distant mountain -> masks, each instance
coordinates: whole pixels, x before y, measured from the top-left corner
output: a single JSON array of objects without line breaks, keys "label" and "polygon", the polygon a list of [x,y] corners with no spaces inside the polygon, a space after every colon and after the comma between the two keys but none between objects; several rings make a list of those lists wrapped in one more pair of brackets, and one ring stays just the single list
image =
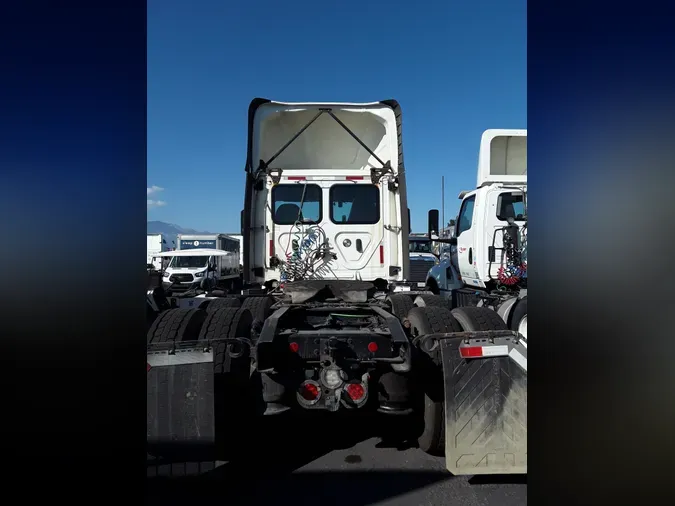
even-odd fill
[{"label": "distant mountain", "polygon": [[147,234],[163,234],[167,242],[167,247],[176,247],[177,241],[177,236],[180,234],[213,234],[213,232],[199,231],[193,229],[185,228],[175,224],[172,224],[159,221],[147,221]]}]

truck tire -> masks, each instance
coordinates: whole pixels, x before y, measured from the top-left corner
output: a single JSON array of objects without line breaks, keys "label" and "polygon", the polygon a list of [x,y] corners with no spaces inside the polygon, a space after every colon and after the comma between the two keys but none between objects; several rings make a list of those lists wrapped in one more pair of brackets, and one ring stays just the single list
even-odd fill
[{"label": "truck tire", "polygon": [[228,297],[224,298],[220,298],[211,300],[201,306],[205,309],[207,313],[211,313],[224,308],[239,308],[241,305],[239,299],[232,297]]},{"label": "truck tire", "polygon": [[214,412],[216,431],[217,453],[224,460],[228,460],[245,450],[245,441],[237,437],[238,431],[249,425],[254,413],[255,401],[251,386],[251,347],[243,343],[216,340],[221,339],[241,338],[249,339],[251,334],[252,316],[249,310],[244,308],[221,308],[208,314],[198,338],[211,341],[214,359]]},{"label": "truck tire", "polygon": [[[221,308],[208,314],[205,320],[199,335],[199,340],[207,340],[211,341],[220,339],[237,338],[250,339],[252,316],[249,310],[244,308],[233,308]],[[214,345],[214,373],[218,374],[230,372],[232,368],[232,359],[238,356],[250,356],[250,349],[246,350],[247,346],[234,343],[221,342]]]},{"label": "truck tire", "polygon": [[[515,306],[512,310],[511,317],[509,318],[510,322],[509,328],[516,332],[520,332],[527,341],[527,296],[525,296],[515,304]],[[520,327],[522,323],[523,328]]]},{"label": "truck tire", "polygon": [[480,307],[461,307],[456,308],[451,311],[453,315],[464,331],[478,331],[501,330],[508,330],[507,325],[496,312],[488,308]]},{"label": "truck tire", "polygon": [[150,305],[146,303],[146,334],[148,330],[149,331],[152,326],[152,325],[159,315]]},{"label": "truck tire", "polygon": [[209,340],[238,337],[247,338],[250,336],[250,331],[252,319],[251,312],[245,308],[224,306],[226,307],[213,308],[208,312],[199,334],[199,340]]},{"label": "truck tire", "polygon": [[414,305],[418,307],[427,307],[431,306],[442,307],[451,310],[451,302],[450,300],[439,295],[433,294],[421,294],[416,296],[414,301]]},{"label": "truck tire", "polygon": [[271,297],[265,296],[259,297],[247,297],[241,305],[242,309],[245,308],[249,310],[253,318],[252,328],[258,333],[262,328],[263,323],[272,312],[271,307],[276,301]]},{"label": "truck tire", "polygon": [[[445,414],[443,384],[443,371],[440,357],[433,357],[428,350],[422,349],[419,367],[417,367],[418,381],[424,392],[423,404],[423,421],[421,431],[418,435],[418,444],[420,449],[426,453],[437,456],[443,455],[445,447]],[[436,333],[461,332],[462,328],[449,309],[435,306],[427,306],[425,307],[414,307],[408,314],[412,334],[415,342],[419,343],[419,338],[425,335]]]},{"label": "truck tire", "polygon": [[163,343],[174,341],[188,341],[197,340],[203,323],[206,317],[206,313],[200,309],[172,309],[160,313],[151,326],[147,334],[147,344]]},{"label": "truck tire", "polygon": [[413,300],[410,296],[403,294],[391,294],[387,299],[391,307],[391,313],[396,316],[398,320],[402,322],[406,319],[409,312],[414,306]]}]

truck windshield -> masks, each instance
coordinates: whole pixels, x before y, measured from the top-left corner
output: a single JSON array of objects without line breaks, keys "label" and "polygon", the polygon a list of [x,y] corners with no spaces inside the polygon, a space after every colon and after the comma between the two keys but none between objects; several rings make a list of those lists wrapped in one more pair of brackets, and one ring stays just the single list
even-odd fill
[{"label": "truck windshield", "polygon": [[197,268],[206,267],[208,262],[208,256],[175,256],[172,260],[169,267],[176,268]]},{"label": "truck windshield", "polygon": [[409,253],[432,253],[431,241],[417,241],[409,240]]},{"label": "truck windshield", "polygon": [[355,184],[341,184],[333,185],[330,190],[331,222],[338,224],[377,224],[380,220],[380,192],[378,187],[370,184]]}]

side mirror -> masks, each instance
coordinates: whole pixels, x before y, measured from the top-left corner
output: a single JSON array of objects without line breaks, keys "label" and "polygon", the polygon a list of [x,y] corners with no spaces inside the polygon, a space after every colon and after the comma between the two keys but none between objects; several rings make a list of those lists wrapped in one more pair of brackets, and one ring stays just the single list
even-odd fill
[{"label": "side mirror", "polygon": [[436,208],[428,211],[428,235],[430,239],[433,239],[432,235],[439,236],[439,212]]}]

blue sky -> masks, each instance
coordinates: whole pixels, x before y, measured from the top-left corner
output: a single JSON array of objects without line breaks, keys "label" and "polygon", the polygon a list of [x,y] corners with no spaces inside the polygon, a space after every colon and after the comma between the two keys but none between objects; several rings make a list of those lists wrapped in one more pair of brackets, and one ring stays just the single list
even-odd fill
[{"label": "blue sky", "polygon": [[425,2],[344,1],[326,4],[301,0],[295,2],[198,0],[148,0],[148,220],[168,221],[189,228],[219,232],[236,232],[239,228],[239,213],[243,205],[244,166],[246,154],[247,107],[253,97],[285,101],[327,101],[364,102],[395,98],[403,107],[403,139],[413,231],[425,231],[427,209],[441,207],[441,176],[445,176],[446,220],[457,213],[459,191],[474,187],[478,145],[482,131],[488,128],[527,128],[526,0],[460,0]]}]

